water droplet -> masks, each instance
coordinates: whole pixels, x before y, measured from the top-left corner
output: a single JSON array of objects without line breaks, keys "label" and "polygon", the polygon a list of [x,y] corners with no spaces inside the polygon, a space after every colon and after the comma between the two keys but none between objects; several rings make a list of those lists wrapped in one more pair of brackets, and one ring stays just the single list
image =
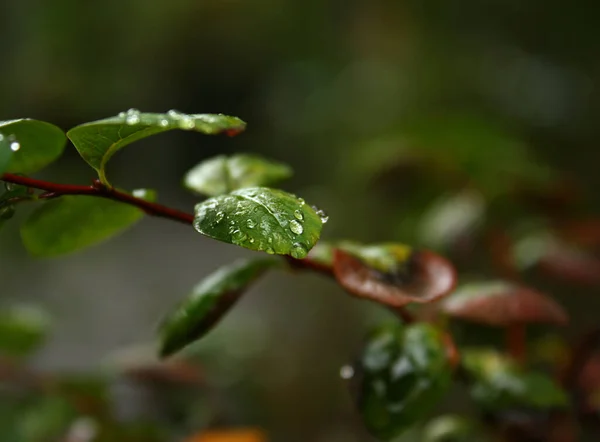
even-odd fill
[{"label": "water droplet", "polygon": [[290,224],[290,230],[295,234],[299,235],[303,233],[303,227],[299,222],[295,220],[291,220],[289,224]]},{"label": "water droplet", "polygon": [[125,122],[129,125],[133,125],[139,123],[140,121],[140,114],[139,110],[132,108],[127,111]]},{"label": "water droplet", "polygon": [[329,218],[329,216],[323,210],[316,208],[318,207],[313,206],[313,208],[318,216],[320,217],[322,223],[324,224],[328,222]]},{"label": "water droplet", "polygon": [[246,224],[248,228],[252,229],[254,228],[256,224],[252,219],[248,219]]},{"label": "water droplet", "polygon": [[298,198],[298,203],[299,201],[300,207],[301,207],[305,205],[305,200],[302,198]]},{"label": "water droplet", "polygon": [[293,258],[300,259],[305,258],[308,253],[307,249],[305,248],[303,244],[299,243],[296,243],[292,246],[291,251],[291,255]]},{"label": "water droplet", "polygon": [[275,252],[273,248],[269,247],[268,246],[265,250],[266,253],[271,254],[275,254]]},{"label": "water droplet", "polygon": [[126,112],[120,112],[118,115],[118,117],[123,119],[126,118],[126,114],[127,116]]},{"label": "water droplet", "polygon": [[216,213],[215,220],[216,223],[220,223],[223,219],[225,215],[224,212],[220,211]]},{"label": "water droplet", "polygon": [[10,145],[11,150],[14,152],[18,151],[21,147],[20,143],[17,141],[13,141]]},{"label": "water droplet", "polygon": [[161,127],[167,127],[169,125],[169,121],[165,118],[161,118],[163,119],[160,119],[159,124]]},{"label": "water droplet", "polygon": [[179,121],[179,127],[182,129],[192,129],[195,127],[195,123],[194,119],[189,116],[185,115],[183,115]]},{"label": "water droplet", "polygon": [[167,112],[167,113],[170,117],[175,118],[179,118],[182,114],[178,111],[174,109],[172,109]]},{"label": "water droplet", "polygon": [[137,198],[142,198],[142,200],[145,196],[146,198],[147,192],[145,189],[135,189],[134,191],[133,189],[132,195]]},{"label": "water droplet", "polygon": [[254,243],[255,241],[255,239],[254,238],[250,238],[249,241],[250,243]]},{"label": "water droplet", "polygon": [[247,235],[242,231],[238,229],[235,229],[230,232],[232,236],[232,241],[237,244],[241,243],[247,239]]},{"label": "water droplet", "polygon": [[301,221],[304,218],[302,212],[299,210],[295,210],[294,213],[294,215],[296,219]]},{"label": "water droplet", "polygon": [[347,380],[352,379],[355,373],[355,372],[354,368],[350,365],[344,365],[340,370],[340,377],[345,380]]}]

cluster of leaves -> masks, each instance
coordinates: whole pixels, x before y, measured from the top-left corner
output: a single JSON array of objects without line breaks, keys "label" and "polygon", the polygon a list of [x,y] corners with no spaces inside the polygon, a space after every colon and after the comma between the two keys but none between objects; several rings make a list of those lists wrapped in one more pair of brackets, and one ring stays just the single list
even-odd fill
[{"label": "cluster of leaves", "polygon": [[[224,267],[205,277],[175,309],[164,317],[159,330],[159,356],[170,357],[204,336],[230,310],[252,282],[271,269],[312,270],[334,278],[349,294],[384,305],[402,319],[373,331],[357,364],[345,371],[344,377],[352,379],[358,406],[367,428],[381,440],[395,440],[414,427],[423,441],[485,440],[482,427],[452,416],[442,417],[422,426],[455,381],[462,381],[468,388],[469,395],[493,430],[505,429],[506,417],[516,412],[569,416],[571,404],[562,386],[548,374],[528,367],[523,354],[525,327],[532,323],[563,325],[569,320],[563,309],[549,297],[510,278],[516,273],[515,263],[540,264],[550,256],[564,257],[559,241],[527,239],[500,256],[506,280],[488,280],[462,285],[456,290],[457,272],[449,261],[434,252],[396,243],[362,244],[355,241],[319,241],[326,218],[325,213],[286,191],[269,187],[292,175],[290,167],[252,155],[219,156],[204,161],[189,171],[182,180],[186,188],[207,198],[197,203],[193,216],[158,204],[156,193],[150,190],[123,191],[114,187],[107,177],[106,165],[117,151],[135,141],[172,129],[191,130],[206,134],[235,135],[243,130],[246,124],[237,118],[221,115],[187,115],[173,110],[163,114],[142,113],[133,109],[118,116],[77,126],[66,133],[49,123],[32,120],[17,120],[0,123],[0,173],[7,190],[0,198],[0,215],[3,222],[11,218],[19,204],[27,202],[40,204],[20,227],[24,245],[34,256],[51,257],[73,252],[110,238],[148,214],[185,222],[207,237],[271,255],[284,255],[284,261],[269,257],[249,258]],[[68,139],[99,177],[90,187],[48,183],[25,176],[41,170],[60,156]],[[475,190],[463,191],[448,207],[468,207],[452,227],[436,239],[438,247],[451,247],[478,227],[484,204]],[[512,357],[493,349],[470,348],[466,341],[458,345],[452,327],[463,320],[506,330]],[[0,332],[10,337],[2,351],[9,355],[38,344],[41,321],[32,326],[22,311],[1,323]],[[455,140],[447,126],[433,135],[414,129],[430,147]],[[517,150],[504,152],[506,167],[514,163]],[[572,260],[595,261],[573,251]],[[485,139],[489,131],[474,131]],[[546,171],[541,169],[534,176],[543,177]],[[598,276],[587,268],[585,275]],[[501,146],[512,145],[503,138]],[[471,151],[465,147],[465,159]]]}]

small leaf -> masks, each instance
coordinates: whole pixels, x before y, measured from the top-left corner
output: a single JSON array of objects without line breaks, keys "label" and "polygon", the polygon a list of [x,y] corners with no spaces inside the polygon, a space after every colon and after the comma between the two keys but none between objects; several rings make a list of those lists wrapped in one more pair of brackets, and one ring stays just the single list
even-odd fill
[{"label": "small leaf", "polygon": [[290,255],[298,260],[304,258],[320,237],[323,222],[317,211],[305,204],[304,200],[281,190],[259,187],[238,190],[226,195],[211,198],[196,205],[195,212],[194,227],[199,233],[218,240],[250,249],[275,254]]},{"label": "small leaf", "polygon": [[248,286],[270,268],[280,264],[277,260],[269,259],[254,259],[252,260],[241,260],[220,269],[208,276],[194,288],[191,295],[185,300],[172,312],[168,314],[162,322],[159,331],[161,341],[160,346],[160,357],[166,357],[176,352],[205,335],[212,327],[216,325],[241,296]]},{"label": "small leaf", "polygon": [[[136,207],[110,200],[89,196],[69,195],[50,200],[34,211],[21,227],[21,235],[24,245],[31,254],[38,257],[51,257],[71,253],[102,242],[119,233],[139,220],[143,217],[144,212]],[[145,191],[135,191],[142,198]],[[148,199],[153,197],[153,193],[147,193]]]},{"label": "small leaf", "polygon": [[450,384],[452,373],[451,364],[447,358],[446,347],[442,333],[429,324],[420,323],[404,328],[397,324],[383,327],[373,333],[364,351],[357,371],[360,375],[358,406],[367,427],[376,437],[387,441],[392,440],[427,415],[446,392]]},{"label": "small leaf", "polygon": [[428,422],[423,432],[423,438],[422,442],[482,442],[487,440],[480,432],[478,427],[475,423],[460,415],[442,415]]},{"label": "small leaf", "polygon": [[447,315],[462,319],[494,326],[506,326],[517,323],[546,323],[558,325],[565,325],[568,321],[568,316],[562,307],[549,297],[531,288],[504,281],[489,281],[489,282],[465,284],[444,301],[441,308]]},{"label": "small leaf", "polygon": [[63,131],[59,128],[49,123],[31,119],[20,119],[0,122],[0,134],[10,143],[10,147],[13,152],[11,161],[7,169],[8,172],[29,174],[37,172],[59,158],[65,147],[66,141],[66,137]]},{"label": "small leaf", "polygon": [[462,351],[464,368],[475,381],[471,388],[471,396],[478,405],[488,411],[507,409],[549,409],[564,408],[568,406],[568,396],[553,379],[543,373],[531,371],[526,371],[506,357],[490,349],[471,349]]},{"label": "small leaf", "polygon": [[238,189],[251,187],[270,186],[288,178],[292,175],[292,170],[289,166],[264,159],[258,156],[245,154],[239,154],[229,157],[222,155],[203,161],[187,173],[184,178],[184,184],[188,189],[204,195],[215,196],[225,194]]},{"label": "small leaf", "polygon": [[8,356],[17,357],[26,356],[38,348],[42,344],[48,333],[52,322],[46,312],[37,307],[29,305],[17,305],[0,310],[0,354]]},{"label": "small leaf", "polygon": [[400,307],[410,303],[429,303],[444,297],[452,291],[456,283],[456,273],[452,265],[444,258],[429,251],[414,251],[405,246],[397,244],[388,244],[369,246],[361,246],[344,242],[334,253],[334,272],[337,280],[344,288],[354,295],[395,307]]},{"label": "small leaf", "polygon": [[244,130],[246,124],[240,119],[220,114],[196,114],[188,115],[172,110],[165,114],[149,113],[141,113],[133,108],[127,112],[123,112],[117,116],[80,125],[68,131],[67,135],[85,161],[97,171],[102,181],[106,184],[105,167],[112,156],[119,150],[131,143],[153,135],[175,129],[195,131],[210,135],[225,133],[232,135]]}]

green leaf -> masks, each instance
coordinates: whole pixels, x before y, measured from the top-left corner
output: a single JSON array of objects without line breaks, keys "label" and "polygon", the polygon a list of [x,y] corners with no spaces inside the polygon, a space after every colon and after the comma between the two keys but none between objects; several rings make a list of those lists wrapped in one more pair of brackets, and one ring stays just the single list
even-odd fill
[{"label": "green leaf", "polygon": [[150,136],[175,129],[195,131],[210,135],[222,133],[233,135],[245,129],[245,123],[238,118],[217,114],[198,114],[188,115],[172,110],[165,114],[151,113],[141,113],[133,108],[126,112],[122,112],[117,116],[80,125],[68,131],[67,135],[85,161],[98,172],[100,179],[106,184],[105,167],[112,156],[119,150],[131,143]]},{"label": "green leaf", "polygon": [[9,138],[0,133],[0,176],[6,171],[9,166],[13,153],[11,147],[11,143],[9,140]]},{"label": "green leaf", "polygon": [[304,258],[319,239],[324,220],[320,215],[321,211],[316,211],[296,196],[280,190],[259,187],[238,190],[226,195],[214,197],[196,205],[195,212],[194,227],[199,233],[224,242],[241,246],[253,250],[292,256],[298,259]]},{"label": "green leaf", "polygon": [[404,329],[398,324],[382,327],[372,335],[362,355],[358,372],[362,374],[359,389],[358,406],[368,429],[378,438],[388,441],[392,440],[426,416],[447,391],[451,381],[452,369],[446,354],[446,348],[442,333],[429,324],[422,323],[409,326]]},{"label": "green leaf", "polygon": [[59,158],[65,147],[66,141],[66,137],[63,131],[59,128],[49,123],[31,119],[20,119],[0,122],[0,134],[8,141],[13,152],[10,164],[6,170],[13,173],[20,173],[29,174],[37,172]]},{"label": "green leaf", "polygon": [[569,403],[567,394],[552,378],[543,373],[525,370],[506,357],[490,349],[470,349],[462,352],[463,358],[463,366],[475,381],[471,388],[471,395],[474,401],[482,408],[489,411],[508,409],[539,409],[544,410],[560,408],[566,408]]},{"label": "green leaf", "polygon": [[267,270],[281,264],[277,261],[272,259],[253,259],[249,260],[240,260],[220,269],[208,276],[193,289],[191,295],[186,299],[172,312],[168,314],[162,322],[159,329],[160,339],[160,353],[161,357],[169,356],[204,336],[213,326],[217,324],[242,295],[247,287]]},{"label": "green leaf", "polygon": [[51,440],[59,440],[63,439],[70,426],[77,418],[77,411],[67,398],[56,396],[43,396],[38,398],[33,403],[22,412],[18,422],[18,429],[22,441],[33,442],[45,442]]},{"label": "green leaf", "polygon": [[482,442],[488,439],[480,433],[479,429],[475,423],[462,416],[456,415],[442,415],[428,422],[424,430],[422,442]]},{"label": "green leaf", "polygon": [[205,160],[189,171],[184,178],[184,184],[188,189],[204,195],[215,196],[225,194],[237,189],[262,186],[270,186],[288,178],[293,174],[292,170],[288,165],[267,160],[258,156],[245,154],[239,154],[229,157],[222,155]]},{"label": "green leaf", "polygon": [[0,353],[6,356],[19,357],[26,356],[38,348],[43,342],[51,326],[51,321],[46,312],[35,306],[29,305],[16,305],[0,310]]},{"label": "green leaf", "polygon": [[[145,212],[132,206],[111,200],[91,196],[69,195],[50,200],[34,211],[21,227],[21,235],[24,245],[31,254],[38,257],[51,257],[71,253],[106,240],[124,230],[142,218]],[[153,192],[139,190],[133,193],[137,196],[151,201],[154,197]]]}]

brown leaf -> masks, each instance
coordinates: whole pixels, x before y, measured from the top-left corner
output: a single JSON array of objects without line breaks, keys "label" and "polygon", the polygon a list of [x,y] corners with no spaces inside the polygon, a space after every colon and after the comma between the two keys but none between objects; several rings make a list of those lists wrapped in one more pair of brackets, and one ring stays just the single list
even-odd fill
[{"label": "brown leaf", "polygon": [[447,295],[454,289],[456,282],[456,273],[454,267],[444,258],[430,251],[418,251],[411,254],[408,264],[408,273],[403,281],[393,275],[386,274],[369,267],[356,257],[337,248],[334,252],[334,274],[340,285],[353,295],[371,300],[394,307],[401,307],[410,303],[429,303],[437,300]]}]

